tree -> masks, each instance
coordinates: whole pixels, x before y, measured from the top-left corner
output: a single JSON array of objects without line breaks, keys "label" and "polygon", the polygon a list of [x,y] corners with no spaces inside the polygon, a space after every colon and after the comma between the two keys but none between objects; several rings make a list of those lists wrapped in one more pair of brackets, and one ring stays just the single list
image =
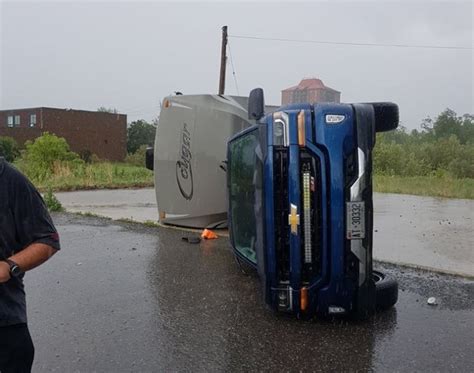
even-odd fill
[{"label": "tree", "polygon": [[427,117],[424,122],[430,121],[431,127],[431,134],[437,139],[446,139],[454,136],[459,140],[460,144],[474,144],[474,116],[471,114],[464,114],[463,116],[459,116],[452,110],[448,108],[438,115],[438,117],[433,121]]},{"label": "tree", "polygon": [[388,143],[392,142],[398,144],[402,144],[406,143],[410,140],[410,136],[407,132],[407,128],[402,125],[399,125],[395,130],[381,133],[379,134],[378,139],[380,139],[380,141],[384,141]]},{"label": "tree", "polygon": [[138,150],[140,146],[145,145],[152,146],[154,142],[156,130],[156,127],[149,123],[144,120],[138,120],[131,123],[127,131],[127,150],[129,154],[133,154]]},{"label": "tree", "polygon": [[461,125],[462,123],[460,119],[459,119],[454,111],[448,108],[439,115],[434,122],[433,127],[434,132],[437,139],[444,138],[448,138],[452,135],[455,135],[460,140]]},{"label": "tree", "polygon": [[117,109],[113,108],[107,108],[103,106],[102,106],[97,109],[97,112],[101,112],[117,114],[118,113]]},{"label": "tree", "polygon": [[464,114],[462,118],[462,123],[460,135],[461,135],[461,143],[471,144],[474,145],[474,115],[468,114]]},{"label": "tree", "polygon": [[0,137],[0,156],[4,157],[8,162],[13,162],[20,154],[19,148],[17,143],[13,138],[9,137]]}]

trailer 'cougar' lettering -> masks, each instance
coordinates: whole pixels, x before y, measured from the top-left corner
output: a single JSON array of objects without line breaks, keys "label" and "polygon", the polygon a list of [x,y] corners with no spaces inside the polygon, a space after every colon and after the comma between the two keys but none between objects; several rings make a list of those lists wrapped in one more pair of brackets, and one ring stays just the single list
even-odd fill
[{"label": "trailer 'cougar' lettering", "polygon": [[186,200],[191,200],[193,196],[193,183],[192,166],[191,162],[192,158],[191,149],[191,135],[187,127],[187,123],[184,123],[181,133],[180,155],[180,159],[176,162],[176,177],[177,183],[181,193]]}]

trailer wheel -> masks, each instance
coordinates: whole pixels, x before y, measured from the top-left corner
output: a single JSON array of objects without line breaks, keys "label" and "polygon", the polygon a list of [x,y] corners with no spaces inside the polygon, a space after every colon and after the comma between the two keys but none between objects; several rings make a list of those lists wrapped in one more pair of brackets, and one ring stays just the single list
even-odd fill
[{"label": "trailer wheel", "polygon": [[152,147],[147,147],[146,149],[145,164],[146,168],[150,170],[153,170],[154,168],[154,148]]},{"label": "trailer wheel", "polygon": [[399,123],[399,109],[397,105],[393,103],[386,102],[382,103],[372,103],[374,111],[375,121],[375,132],[383,132],[392,130],[396,129]]},{"label": "trailer wheel", "polygon": [[381,310],[387,309],[393,306],[397,302],[398,298],[398,284],[395,279],[385,275],[384,273],[373,270],[373,276],[376,287],[376,309]]}]

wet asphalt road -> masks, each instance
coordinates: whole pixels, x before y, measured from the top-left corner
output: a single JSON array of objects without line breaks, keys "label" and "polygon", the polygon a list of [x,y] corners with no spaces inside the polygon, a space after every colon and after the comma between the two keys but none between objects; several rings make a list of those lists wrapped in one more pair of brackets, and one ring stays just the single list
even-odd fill
[{"label": "wet asphalt road", "polygon": [[[260,298],[258,278],[252,273],[243,274],[235,263],[226,237],[192,246],[181,240],[182,235],[192,235],[175,229],[155,228],[57,213],[54,218],[61,235],[63,250],[49,262],[26,276],[30,327],[36,346],[35,372],[79,372],[264,371],[396,371],[465,372],[474,371],[474,281],[460,278],[387,265],[378,265],[399,278],[401,291],[396,308],[377,315],[373,320],[358,323],[341,320],[322,320],[302,321],[274,315],[265,308]],[[434,307],[426,304],[429,296],[436,296],[440,305]]]},{"label": "wet asphalt road", "polygon": [[[387,262],[402,263],[435,270],[474,277],[474,252],[471,247],[474,240],[474,200],[446,199],[398,194],[374,193],[374,258]],[[158,221],[158,210],[156,204],[155,189],[143,189],[98,190],[57,193],[57,196],[68,212],[87,212],[116,219],[130,219],[136,221]]]}]

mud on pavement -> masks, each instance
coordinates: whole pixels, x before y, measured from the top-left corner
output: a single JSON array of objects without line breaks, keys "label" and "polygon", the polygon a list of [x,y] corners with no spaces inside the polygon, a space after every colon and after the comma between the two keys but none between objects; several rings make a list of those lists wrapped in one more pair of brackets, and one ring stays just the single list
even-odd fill
[{"label": "mud on pavement", "polygon": [[[226,237],[194,245],[184,242],[182,236],[191,234],[172,229],[147,227],[140,225],[66,214],[55,214],[54,218],[61,235],[63,250],[42,267],[26,275],[30,327],[36,346],[35,372],[82,372],[215,371],[367,371],[473,371],[474,281],[467,279],[383,264],[376,265],[395,276],[400,282],[399,300],[395,308],[376,315],[371,321],[355,323],[340,319],[303,321],[276,315],[266,309],[261,298],[259,280],[253,272],[243,273],[234,260]],[[434,306],[426,304],[429,297],[436,297],[438,305]]]}]

